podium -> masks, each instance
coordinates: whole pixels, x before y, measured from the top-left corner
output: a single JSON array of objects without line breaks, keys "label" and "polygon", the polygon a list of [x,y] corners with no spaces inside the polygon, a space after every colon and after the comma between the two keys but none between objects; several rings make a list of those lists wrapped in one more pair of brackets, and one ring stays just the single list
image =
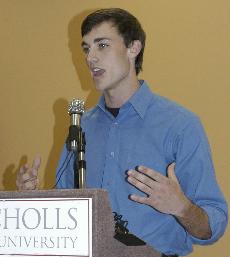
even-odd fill
[{"label": "podium", "polygon": [[[110,205],[107,192],[102,189],[64,189],[58,190],[39,190],[17,191],[0,191],[0,198],[3,202],[5,201],[1,199],[8,199],[17,201],[23,199],[41,199],[41,203],[45,199],[65,199],[87,198],[92,199],[92,257],[157,257],[161,257],[161,253],[160,253],[151,247],[147,245],[138,245],[132,246],[126,245],[114,238],[115,230],[115,226],[114,217]],[[57,252],[55,255],[58,256],[64,256]],[[78,255],[71,255],[77,257],[81,257]]]}]

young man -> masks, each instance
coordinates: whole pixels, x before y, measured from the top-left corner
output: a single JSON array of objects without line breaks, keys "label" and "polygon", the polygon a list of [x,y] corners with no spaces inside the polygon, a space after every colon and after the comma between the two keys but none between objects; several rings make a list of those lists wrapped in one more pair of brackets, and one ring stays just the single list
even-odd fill
[{"label": "young man", "polygon": [[[90,72],[94,80],[96,88],[101,91],[102,95],[97,106],[82,116],[81,122],[86,138],[87,187],[94,188],[104,188],[108,191],[113,211],[123,216],[124,220],[128,220],[128,229],[159,251],[167,255],[186,255],[192,252],[192,244],[210,244],[217,240],[224,232],[227,222],[227,205],[219,188],[216,181],[208,143],[200,121],[194,114],[173,102],[151,92],[146,82],[138,80],[137,76],[142,68],[142,64],[145,41],[145,34],[136,18],[126,11],[119,9],[103,9],[90,14],[84,21],[82,25],[82,46]],[[74,184],[73,179],[73,157],[62,174],[57,173],[58,188],[72,188]],[[21,169],[17,184],[22,189],[36,187],[37,181],[24,183],[28,168]],[[65,146],[58,167],[62,167],[68,155],[68,151]],[[28,170],[36,175],[39,165],[38,159],[33,168]]]}]

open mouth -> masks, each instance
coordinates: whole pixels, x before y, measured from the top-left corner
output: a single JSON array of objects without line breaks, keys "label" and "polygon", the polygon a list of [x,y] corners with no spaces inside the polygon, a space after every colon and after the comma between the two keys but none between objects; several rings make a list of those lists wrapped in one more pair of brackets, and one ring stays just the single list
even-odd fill
[{"label": "open mouth", "polygon": [[94,78],[97,78],[104,74],[105,70],[104,69],[96,68],[91,68],[91,71]]}]

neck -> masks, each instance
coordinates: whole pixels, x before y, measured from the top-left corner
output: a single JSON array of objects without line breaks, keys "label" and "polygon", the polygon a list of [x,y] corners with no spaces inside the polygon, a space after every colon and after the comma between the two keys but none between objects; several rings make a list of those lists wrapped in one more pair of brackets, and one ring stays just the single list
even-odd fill
[{"label": "neck", "polygon": [[128,101],[133,94],[139,89],[139,82],[137,78],[136,79],[132,81],[133,82],[126,85],[120,85],[119,88],[117,87],[113,89],[104,91],[103,94],[104,94],[106,106],[112,108],[119,108]]}]

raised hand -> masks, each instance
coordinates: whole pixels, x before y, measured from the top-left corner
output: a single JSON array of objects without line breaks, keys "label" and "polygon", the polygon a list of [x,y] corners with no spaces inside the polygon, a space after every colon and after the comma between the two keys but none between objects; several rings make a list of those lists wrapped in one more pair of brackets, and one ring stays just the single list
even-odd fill
[{"label": "raised hand", "polygon": [[28,164],[23,165],[20,169],[17,175],[16,184],[18,190],[33,190],[38,188],[38,170],[41,164],[41,158],[40,156],[36,156],[31,167],[30,168]]},{"label": "raised hand", "polygon": [[188,206],[190,202],[184,194],[181,188],[174,171],[175,163],[169,165],[167,171],[168,176],[167,177],[152,169],[143,166],[139,166],[137,170],[128,170],[128,182],[130,183],[143,192],[146,193],[146,196],[132,195],[130,197],[132,200],[140,203],[149,205],[159,211],[163,213],[181,216],[183,211]]}]

